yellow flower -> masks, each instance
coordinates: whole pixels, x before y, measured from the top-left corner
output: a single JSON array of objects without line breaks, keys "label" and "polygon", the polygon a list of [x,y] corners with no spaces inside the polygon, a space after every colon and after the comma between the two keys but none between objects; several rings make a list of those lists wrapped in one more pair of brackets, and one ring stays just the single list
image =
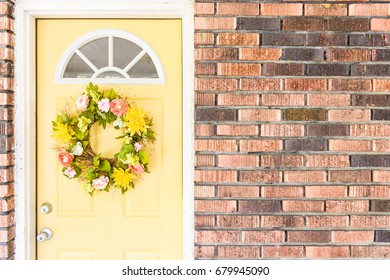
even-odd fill
[{"label": "yellow flower", "polygon": [[145,112],[136,105],[134,105],[130,107],[130,108],[127,112],[123,117],[125,122],[125,127],[126,125],[128,131],[132,137],[134,134],[138,134],[140,137],[142,133],[146,133],[147,132],[147,128],[146,121],[145,120],[146,116]]},{"label": "yellow flower", "polygon": [[54,132],[53,137],[57,139],[62,143],[67,143],[71,142],[72,138],[72,136],[70,133],[68,125],[64,124],[60,122],[57,122],[56,125],[56,130],[54,130]]},{"label": "yellow flower", "polygon": [[131,181],[137,177],[133,174],[128,172],[130,171],[128,170],[124,170],[121,168],[114,168],[114,171],[111,176],[117,186],[122,187],[127,189],[130,185]]}]

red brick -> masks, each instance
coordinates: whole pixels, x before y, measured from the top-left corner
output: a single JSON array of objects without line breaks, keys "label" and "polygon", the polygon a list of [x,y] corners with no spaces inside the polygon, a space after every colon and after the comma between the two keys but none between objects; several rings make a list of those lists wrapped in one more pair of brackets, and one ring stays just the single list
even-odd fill
[{"label": "red brick", "polygon": [[390,186],[349,186],[349,196],[352,197],[371,197],[386,198],[390,198]]},{"label": "red brick", "polygon": [[330,4],[326,3],[328,4],[305,4],[305,15],[312,16],[347,16],[348,11],[347,10],[347,5],[345,4]]},{"label": "red brick", "polygon": [[[6,90],[13,91],[14,89],[14,80],[11,78],[0,78],[0,90]],[[1,33],[0,35],[1,37]]]},{"label": "red brick", "polygon": [[343,182],[347,183],[358,182],[370,182],[371,180],[371,171],[367,170],[352,170],[350,171],[329,171],[329,181],[332,182]]},{"label": "red brick", "polygon": [[304,190],[303,187],[283,186],[263,186],[265,187],[261,187],[261,197],[283,198],[296,198],[303,197]]},{"label": "red brick", "polygon": [[238,216],[224,215],[220,215],[222,216],[217,216],[217,226],[222,227],[243,228],[256,228],[259,226],[260,220],[259,216]]},{"label": "red brick", "polygon": [[263,94],[262,97],[262,103],[263,105],[272,106],[303,106],[305,102],[305,95],[301,94],[282,94],[278,93],[280,94]]},{"label": "red brick", "polygon": [[362,152],[367,151],[371,151],[371,141],[365,140],[329,140],[329,150],[332,151],[343,151],[358,152],[358,151]]},{"label": "red brick", "polygon": [[351,109],[347,110],[329,110],[328,113],[328,120],[334,122],[359,122],[370,121],[371,119],[371,110],[355,109]]},{"label": "red brick", "polygon": [[373,140],[373,151],[382,152],[390,152],[390,140]]},{"label": "red brick", "polygon": [[252,197],[259,197],[259,187],[255,186],[218,186],[218,197],[235,197],[239,198]]},{"label": "red brick", "polygon": [[218,246],[218,258],[227,259],[256,259],[260,257],[259,247],[251,246]]},{"label": "red brick", "polygon": [[13,183],[9,183],[11,184],[4,185],[0,185],[0,197],[6,197],[14,195],[14,187]]},{"label": "red brick", "polygon": [[259,160],[258,156],[254,155],[218,155],[218,162],[217,166],[224,167],[257,167],[259,164]]},{"label": "red brick", "polygon": [[195,96],[195,105],[198,106],[211,106],[215,105],[215,94],[209,93],[196,93]]},{"label": "red brick", "polygon": [[248,243],[269,243],[284,242],[284,231],[280,231],[275,230],[271,231],[244,231],[242,232],[243,238],[243,242]]},{"label": "red brick", "polygon": [[14,163],[15,155],[13,154],[0,154],[0,166],[7,166],[14,165]]},{"label": "red brick", "polygon": [[267,171],[262,170],[258,171],[240,171],[240,182],[257,182],[268,183],[281,182],[282,178],[282,172],[278,171]]},{"label": "red brick", "polygon": [[327,243],[330,241],[331,237],[330,232],[326,231],[289,231],[287,234],[287,242],[298,243],[298,242],[307,243]]},{"label": "red brick", "polygon": [[282,20],[282,28],[283,30],[292,31],[324,31],[326,22],[324,18],[314,17],[287,17]]},{"label": "red brick", "polygon": [[198,48],[200,49],[195,49],[195,54],[194,52],[195,60],[207,60],[205,61],[212,60],[236,60],[238,57],[238,51],[237,49],[229,48]]},{"label": "red brick", "polygon": [[376,31],[390,31],[390,19],[376,18],[372,18],[371,21],[371,30]]},{"label": "red brick", "polygon": [[14,36],[9,33],[5,32],[4,33],[0,33],[0,45],[3,45],[14,46]]},{"label": "red brick", "polygon": [[260,166],[267,167],[298,167],[303,166],[303,156],[295,155],[262,155],[261,158],[261,162]]},{"label": "red brick", "polygon": [[215,251],[213,246],[195,246],[194,251],[194,257],[197,259],[213,259],[215,255]]},{"label": "red brick", "polygon": [[351,125],[350,128],[351,128],[350,133],[351,136],[390,136],[390,125],[386,124],[358,124],[356,125]]},{"label": "red brick", "polygon": [[325,107],[329,106],[334,107],[340,107],[349,106],[350,102],[350,95],[344,94],[308,94],[307,98],[307,102],[308,106]]},{"label": "red brick", "polygon": [[249,15],[259,15],[260,11],[259,6],[259,4],[253,3],[217,3],[217,14],[224,15],[238,15],[242,16]]},{"label": "red brick", "polygon": [[12,213],[5,215],[0,215],[0,227],[10,227],[14,225],[14,214]]},{"label": "red brick", "polygon": [[5,30],[14,31],[14,20],[10,18],[6,17],[1,17],[0,20],[0,28],[1,30]]},{"label": "red brick", "polygon": [[373,242],[374,240],[374,231],[332,231],[332,242],[351,243],[369,242]]},{"label": "red brick", "polygon": [[235,171],[221,170],[195,170],[194,177],[195,182],[236,182],[237,180],[237,172]]},{"label": "red brick", "polygon": [[214,75],[216,72],[216,64],[212,63],[208,63],[200,62],[202,63],[197,62],[196,64],[195,62],[195,75]]},{"label": "red brick", "polygon": [[322,182],[326,181],[326,172],[322,171],[285,171],[284,174],[285,182],[299,182],[303,183],[308,182]]},{"label": "red brick", "polygon": [[194,6],[194,14],[197,15],[210,15],[214,14],[214,3],[195,3]]},{"label": "red brick", "polygon": [[265,4],[261,4],[261,15],[265,15],[270,16],[268,15],[275,16],[296,16],[303,15],[303,4],[279,4],[267,3]]},{"label": "red brick", "polygon": [[239,121],[280,121],[281,119],[281,110],[269,109],[239,109],[238,112],[238,117]]},{"label": "red brick", "polygon": [[304,134],[304,125],[294,124],[279,124],[281,125],[275,124],[262,124],[261,127],[261,136],[277,136],[292,137],[303,136]]},{"label": "red brick", "polygon": [[347,227],[349,224],[349,217],[347,216],[326,216],[320,215],[322,216],[307,216],[306,219],[306,226],[310,228],[331,228],[335,227],[338,228],[343,227]]},{"label": "red brick", "polygon": [[195,242],[198,243],[231,243],[238,242],[239,240],[239,232],[237,231],[217,231],[205,230],[203,231],[196,231],[195,234]]},{"label": "red brick", "polygon": [[226,200],[198,200],[196,201],[195,202],[195,211],[198,212],[236,212],[236,201]]},{"label": "red brick", "polygon": [[237,151],[237,144],[235,140],[195,140],[195,150],[198,151]]},{"label": "red brick", "polygon": [[219,106],[254,106],[259,105],[259,102],[260,98],[258,94],[218,94],[217,97],[218,101],[217,102]]},{"label": "red brick", "polygon": [[325,91],[327,87],[327,83],[325,79],[285,79],[285,90],[290,91]]},{"label": "red brick", "polygon": [[242,78],[240,84],[240,90],[249,91],[273,91],[280,90],[281,88],[281,84],[282,80],[276,79],[258,79]]},{"label": "red brick", "polygon": [[214,34],[212,33],[195,33],[194,36],[194,42],[195,46],[202,45],[213,45],[214,43]]},{"label": "red brick", "polygon": [[390,246],[374,246],[370,245],[372,246],[352,246],[351,249],[351,257],[354,258],[386,258],[386,259],[390,258]]},{"label": "red brick", "polygon": [[228,46],[255,46],[259,45],[260,41],[260,39],[259,34],[255,33],[219,33],[217,36],[217,45]]},{"label": "red brick", "polygon": [[343,155],[307,155],[306,158],[306,166],[309,167],[349,167],[349,156]]},{"label": "red brick", "polygon": [[195,166],[200,167],[211,167],[215,166],[215,156],[213,155],[196,155],[195,158]]},{"label": "red brick", "polygon": [[259,64],[253,64],[233,63],[218,63],[218,67],[217,72],[218,75],[235,76],[259,76],[261,72],[261,65]]},{"label": "red brick", "polygon": [[194,25],[195,29],[202,30],[234,30],[236,27],[236,19],[234,18],[230,18],[210,17],[195,17],[194,20]]},{"label": "red brick", "polygon": [[346,197],[347,195],[347,187],[345,186],[306,186],[305,189],[305,196],[309,198],[321,198],[340,197]]},{"label": "red brick", "polygon": [[296,200],[294,201],[290,200],[286,200],[282,202],[282,207],[284,212],[324,212],[324,202],[322,201],[302,201]]},{"label": "red brick", "polygon": [[240,146],[240,151],[256,152],[267,151],[281,151],[283,148],[283,141],[281,140],[240,140],[239,144]]},{"label": "red brick", "polygon": [[10,168],[6,169],[0,169],[0,181],[3,182],[10,182],[14,181],[14,172],[13,168]]},{"label": "red brick", "polygon": [[218,125],[217,128],[217,135],[246,136],[255,136],[259,134],[259,131],[258,126],[254,125]]},{"label": "red brick", "polygon": [[12,227],[4,230],[0,230],[0,242],[3,243],[8,242],[13,239],[15,238],[16,231],[14,226]]},{"label": "red brick", "polygon": [[263,61],[267,61],[280,60],[282,54],[282,50],[281,49],[271,48],[240,48],[239,53],[239,59],[242,60],[250,60]]},{"label": "red brick", "polygon": [[238,89],[238,81],[235,79],[224,79],[204,78],[196,78],[195,81],[195,90],[200,90],[221,91],[234,91]]},{"label": "red brick", "polygon": [[213,136],[214,134],[214,125],[198,124],[196,124],[195,127],[195,136]]},{"label": "red brick", "polygon": [[[12,3],[3,2],[1,3],[0,4],[0,14],[4,15],[8,15],[12,17],[14,16],[14,4]],[[16,1],[12,1],[10,2],[14,2]]]},{"label": "red brick", "polygon": [[336,62],[359,62],[370,61],[370,50],[362,49],[330,49],[332,50],[328,50],[328,54],[331,61]]},{"label": "red brick", "polygon": [[211,215],[206,215],[208,216],[195,216],[195,227],[211,227],[215,226],[215,217]]},{"label": "red brick", "polygon": [[349,258],[350,256],[350,251],[349,246],[306,246],[305,249],[307,258]]},{"label": "red brick", "polygon": [[389,12],[390,7],[389,4],[370,4],[364,3],[366,4],[350,4],[349,7],[349,16],[357,16],[361,17],[366,16],[386,16],[390,15]]},{"label": "red brick", "polygon": [[390,216],[353,216],[352,214],[350,224],[351,222],[351,227],[366,228],[374,228],[378,229],[379,228],[386,228],[390,227]]},{"label": "red brick", "polygon": [[0,59],[9,60],[14,60],[14,50],[9,48],[4,48],[4,47],[0,49]]},{"label": "red brick", "polygon": [[8,199],[1,199],[0,202],[0,212],[7,212],[11,211],[15,209],[15,201],[13,197],[12,197]]},{"label": "red brick", "polygon": [[367,200],[346,201],[341,201],[337,200],[333,201],[328,200],[327,202],[326,200],[326,211],[329,212],[341,213],[346,212],[368,212],[369,210],[369,201]]},{"label": "red brick", "polygon": [[194,197],[214,197],[215,195],[215,193],[214,186],[195,186],[194,191]]},{"label": "red brick", "polygon": [[261,216],[261,227],[264,228],[277,228],[284,227],[288,228],[295,227],[304,227],[305,225],[304,217],[300,216],[293,216],[287,215],[289,216]]},{"label": "red brick", "polygon": [[371,91],[372,86],[371,85],[371,80],[351,79],[331,79],[333,80],[329,80],[329,90],[336,91],[354,91],[352,92],[361,91]]},{"label": "red brick", "polygon": [[376,182],[390,182],[390,171],[378,171],[374,170],[373,173],[373,181]]},{"label": "red brick", "polygon": [[303,258],[304,256],[304,250],[303,246],[263,246],[262,249],[262,257],[265,258],[279,259],[280,258]]},{"label": "red brick", "polygon": [[390,90],[390,80],[383,80],[373,79],[373,91],[378,92],[386,92]]}]

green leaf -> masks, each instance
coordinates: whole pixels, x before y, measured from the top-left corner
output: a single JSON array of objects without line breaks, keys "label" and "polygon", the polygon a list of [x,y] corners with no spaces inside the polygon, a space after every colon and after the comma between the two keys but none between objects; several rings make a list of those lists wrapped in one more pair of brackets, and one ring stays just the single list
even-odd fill
[{"label": "green leaf", "polygon": [[146,165],[148,164],[144,165],[144,169],[146,173],[150,173],[150,171],[148,165]]},{"label": "green leaf", "polygon": [[132,144],[128,144],[123,146],[118,154],[118,158],[123,159],[121,160],[126,160],[126,155],[130,153],[135,153],[135,149]]},{"label": "green leaf", "polygon": [[93,165],[97,167],[99,167],[100,161],[100,155],[95,155],[93,158]]},{"label": "green leaf", "polygon": [[118,96],[116,92],[112,89],[109,89],[105,91],[103,95],[105,97],[103,98],[108,98],[111,102],[114,98],[115,100]]},{"label": "green leaf", "polygon": [[82,144],[84,150],[88,145],[90,143],[87,141],[82,141]]},{"label": "green leaf", "polygon": [[123,194],[127,192],[127,188],[121,188],[122,195]]},{"label": "green leaf", "polygon": [[86,173],[85,178],[89,181],[91,181],[97,178],[97,175],[94,169],[92,168],[90,168]]},{"label": "green leaf", "polygon": [[106,160],[104,160],[100,163],[99,168],[100,171],[109,173],[111,171],[111,167],[110,163]]},{"label": "green leaf", "polygon": [[141,162],[141,163],[145,164],[144,165],[149,163],[149,161],[147,153],[145,150],[140,150],[138,155]]}]

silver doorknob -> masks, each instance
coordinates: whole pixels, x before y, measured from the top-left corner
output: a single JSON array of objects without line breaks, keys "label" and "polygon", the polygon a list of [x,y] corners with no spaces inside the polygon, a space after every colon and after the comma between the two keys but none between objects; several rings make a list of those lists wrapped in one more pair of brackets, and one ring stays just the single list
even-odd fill
[{"label": "silver doorknob", "polygon": [[40,212],[43,214],[49,214],[52,210],[52,205],[50,203],[46,202],[42,204],[40,208]]},{"label": "silver doorknob", "polygon": [[37,237],[37,241],[40,242],[44,242],[51,239],[53,235],[53,233],[51,229],[46,227],[47,228],[43,228],[40,232]]}]

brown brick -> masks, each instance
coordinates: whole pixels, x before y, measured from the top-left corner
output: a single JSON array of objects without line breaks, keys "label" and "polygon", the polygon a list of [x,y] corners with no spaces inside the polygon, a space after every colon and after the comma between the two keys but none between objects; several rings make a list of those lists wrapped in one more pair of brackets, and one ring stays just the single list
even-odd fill
[{"label": "brown brick", "polygon": [[238,242],[239,240],[239,232],[237,231],[225,231],[205,230],[203,231],[196,231],[195,234],[195,242],[198,243],[231,243]]},{"label": "brown brick", "polygon": [[374,212],[390,212],[390,200],[388,199],[384,200],[372,200],[371,203],[371,208],[370,210]]},{"label": "brown brick", "polygon": [[214,3],[195,3],[194,6],[194,14],[197,15],[210,15],[214,14]]},{"label": "brown brick", "polygon": [[303,76],[304,72],[305,66],[300,64],[290,64],[292,63],[286,64],[280,64],[264,63],[262,66],[262,74],[265,76]]},{"label": "brown brick", "polygon": [[346,94],[308,94],[307,97],[307,105],[310,106],[327,107],[325,106],[340,107],[349,106],[350,102],[350,96]]},{"label": "brown brick", "polygon": [[201,48],[199,49],[195,49],[195,60],[234,60],[238,59],[238,49],[222,48]]},{"label": "brown brick", "polygon": [[234,109],[229,109],[209,108],[203,108],[199,107],[195,109],[195,117],[196,121],[235,121],[236,119],[236,112],[238,112]]},{"label": "brown brick", "polygon": [[388,46],[389,42],[389,35],[387,34],[353,34],[349,35],[349,45],[352,46]]},{"label": "brown brick", "polygon": [[259,4],[253,3],[217,3],[217,14],[222,15],[238,15],[243,16],[248,15],[259,15],[260,11],[259,6]]},{"label": "brown brick", "polygon": [[322,216],[307,216],[306,219],[306,225],[307,227],[316,228],[331,228],[336,227],[334,228],[347,227],[349,224],[349,217],[347,216],[326,216],[320,215]]},{"label": "brown brick", "polygon": [[331,171],[333,170],[327,172],[329,172],[329,181],[332,182],[343,182],[347,183],[360,182],[371,182],[371,172],[368,170],[359,170],[339,171]]},{"label": "brown brick", "polygon": [[353,4],[349,5],[348,9],[349,13],[349,16],[360,16],[358,17],[367,16],[386,16],[390,15],[389,12],[389,5],[387,4],[370,4],[364,3],[366,4]]},{"label": "brown brick", "polygon": [[215,256],[215,251],[213,246],[195,246],[194,249],[194,255],[195,259],[213,259]]},{"label": "brown brick", "polygon": [[349,152],[367,151],[371,151],[371,141],[365,140],[329,140],[329,150],[332,151],[342,151],[346,152],[351,151]]},{"label": "brown brick", "polygon": [[378,171],[374,170],[373,173],[373,181],[376,182],[390,182],[390,171]]},{"label": "brown brick", "polygon": [[242,60],[251,60],[260,61],[267,60],[265,61],[275,60],[279,60],[281,57],[282,52],[281,49],[269,48],[240,48],[239,51],[239,59]]},{"label": "brown brick", "polygon": [[355,76],[379,76],[386,77],[388,74],[390,70],[390,65],[378,64],[376,65],[351,65],[351,71],[350,75]]},{"label": "brown brick", "polygon": [[386,198],[390,197],[390,186],[350,186],[349,189],[349,196],[352,197],[371,197]]},{"label": "brown brick", "polygon": [[281,172],[277,171],[265,171],[261,170],[259,171],[240,171],[239,174],[240,178],[239,181],[242,182],[253,182],[266,183],[270,183],[281,182],[282,178],[282,176]]},{"label": "brown brick", "polygon": [[349,136],[350,129],[348,125],[326,124],[327,125],[319,124],[310,124],[306,126],[306,135],[309,136]]},{"label": "brown brick", "polygon": [[237,172],[235,171],[219,170],[195,170],[195,174],[194,179],[195,182],[236,182],[237,180]]},{"label": "brown brick", "polygon": [[336,62],[359,62],[370,61],[370,50],[364,49],[331,49],[329,50],[328,51],[328,55],[331,61]]},{"label": "brown brick", "polygon": [[280,46],[303,46],[304,44],[305,39],[305,35],[301,34],[295,34],[297,33],[292,34],[276,33],[263,33],[261,37],[261,44],[263,45]]},{"label": "brown brick", "polygon": [[305,49],[299,48],[288,48],[283,50],[283,60],[298,61],[323,61],[324,59],[324,52],[323,48],[303,48]]},{"label": "brown brick", "polygon": [[234,30],[236,27],[236,19],[234,18],[211,17],[195,17],[194,20],[194,25],[195,29],[200,30]]},{"label": "brown brick", "polygon": [[243,231],[243,242],[248,243],[269,243],[284,242],[285,235],[284,231],[272,230],[274,231]]},{"label": "brown brick", "polygon": [[325,91],[326,89],[326,80],[324,79],[285,79],[285,90],[290,91]]},{"label": "brown brick", "polygon": [[214,75],[216,72],[216,65],[213,63],[205,63],[201,62],[203,63],[195,63],[195,75]]},{"label": "brown brick", "polygon": [[364,32],[369,30],[369,20],[366,18],[353,18],[333,17],[335,18],[328,19],[328,23],[326,29],[328,31],[333,31],[352,32]]},{"label": "brown brick", "polygon": [[270,3],[267,3],[265,4],[261,4],[261,15],[272,16],[296,16],[303,15],[303,4],[293,4],[287,3],[289,4]]},{"label": "brown brick", "polygon": [[195,105],[198,106],[211,106],[215,105],[215,94],[209,93],[196,93],[195,96]]},{"label": "brown brick", "polygon": [[261,158],[261,162],[260,166],[265,167],[299,167],[303,166],[303,156],[297,155],[262,155]]},{"label": "brown brick", "polygon": [[195,227],[211,227],[215,226],[215,217],[212,215],[208,216],[210,215],[205,216],[201,215],[203,216],[195,216]]},{"label": "brown brick", "polygon": [[273,31],[280,30],[281,28],[281,20],[278,18],[272,18],[250,17],[240,17],[238,18],[237,19],[237,29],[240,30],[254,30],[269,31]]},{"label": "brown brick", "polygon": [[237,151],[237,144],[235,140],[195,140],[195,150],[198,151]]},{"label": "brown brick", "polygon": [[243,228],[256,228],[260,225],[260,220],[259,216],[238,216],[224,215],[220,215],[222,216],[217,216],[217,226],[222,227]]},{"label": "brown brick", "polygon": [[390,242],[390,231],[386,230],[376,230],[375,233],[375,242]]},{"label": "brown brick", "polygon": [[351,130],[350,135],[353,136],[390,136],[390,125],[384,124],[359,124],[355,125],[351,125]]},{"label": "brown brick", "polygon": [[311,76],[349,76],[350,74],[350,66],[345,64],[337,64],[331,63],[333,64],[310,64],[306,66],[306,75]]},{"label": "brown brick", "polygon": [[265,187],[261,187],[261,197],[278,198],[296,198],[303,197],[304,189],[303,187],[287,186],[263,186]]},{"label": "brown brick", "polygon": [[195,203],[195,212],[224,212],[222,213],[231,212],[236,212],[236,201],[228,200],[196,200]]},{"label": "brown brick", "polygon": [[285,171],[284,174],[284,181],[287,182],[325,182],[326,180],[326,172],[322,171]]},{"label": "brown brick", "polygon": [[259,95],[257,94],[218,94],[217,97],[217,104],[220,106],[254,106],[259,105],[260,99]]},{"label": "brown brick", "polygon": [[288,231],[287,234],[287,242],[298,243],[298,242],[303,243],[325,243],[330,242],[331,238],[331,236],[330,232],[326,231]]},{"label": "brown brick", "polygon": [[305,151],[326,151],[328,145],[327,140],[317,139],[292,139],[290,140],[285,140],[285,150],[290,152]]},{"label": "brown brick", "polygon": [[264,212],[281,212],[281,201],[275,200],[240,200],[239,202],[238,211],[241,212],[253,213]]},{"label": "brown brick", "polygon": [[233,63],[218,63],[218,67],[217,72],[218,75],[235,76],[259,76],[261,72],[261,65],[259,64],[253,64]]},{"label": "brown brick", "polygon": [[262,257],[265,258],[279,259],[280,258],[303,258],[304,256],[304,250],[303,246],[263,246],[262,249]]},{"label": "brown brick", "polygon": [[219,33],[217,36],[217,45],[228,46],[255,46],[259,45],[260,41],[259,34],[255,33]]},{"label": "brown brick", "polygon": [[259,165],[259,161],[258,156],[254,155],[218,155],[218,165],[216,166],[225,167],[256,167]]},{"label": "brown brick", "polygon": [[347,46],[348,40],[348,35],[344,34],[324,33],[320,34],[307,34],[307,38],[306,43],[309,46]]},{"label": "brown brick", "polygon": [[281,119],[281,112],[280,110],[272,109],[239,109],[238,112],[238,117],[239,121],[280,121]]},{"label": "brown brick", "polygon": [[351,158],[351,167],[390,167],[390,155],[352,155]]},{"label": "brown brick", "polygon": [[374,231],[332,231],[332,242],[351,243],[372,242],[374,241]]},{"label": "brown brick", "polygon": [[280,90],[281,88],[281,80],[277,79],[258,79],[243,78],[241,81],[240,86],[240,90],[255,91],[271,91]]},{"label": "brown brick", "polygon": [[309,167],[348,167],[349,165],[349,157],[344,155],[307,155],[306,158],[306,165]]},{"label": "brown brick", "polygon": [[[5,15],[7,15],[13,17],[14,15],[14,4],[9,2],[3,2],[1,3],[0,4],[0,14]],[[12,1],[10,2],[14,2],[16,1]]]},{"label": "brown brick", "polygon": [[255,186],[218,186],[217,191],[218,198],[219,197],[235,197],[239,198],[252,197],[259,197],[259,187]]},{"label": "brown brick", "polygon": [[372,50],[372,60],[375,61],[389,61],[390,59],[390,51],[387,49],[379,49],[375,50]]},{"label": "brown brick", "polygon": [[240,140],[239,144],[240,146],[240,151],[256,152],[273,151],[271,152],[277,151],[281,151],[283,148],[283,141],[281,140]]},{"label": "brown brick", "polygon": [[307,246],[305,247],[306,257],[309,258],[349,258],[350,256],[350,250],[349,246]]},{"label": "brown brick", "polygon": [[372,18],[371,21],[371,30],[376,31],[390,31],[390,19],[376,18]]},{"label": "brown brick", "polygon": [[224,79],[204,78],[196,78],[195,81],[195,90],[200,90],[221,91],[234,91],[238,89],[238,81],[235,79]]},{"label": "brown brick", "polygon": [[359,91],[357,92],[366,91],[371,91],[371,82],[370,80],[352,79],[333,79],[329,81],[329,89],[333,91],[352,91],[354,92]]},{"label": "brown brick", "polygon": [[292,17],[290,18],[283,18],[282,21],[282,28],[283,30],[294,31],[324,31],[325,27],[325,19],[321,18],[301,17]]},{"label": "brown brick", "polygon": [[338,200],[327,200],[326,203],[326,211],[329,212],[341,213],[346,212],[368,212],[369,210],[369,201],[367,200],[346,201]]},{"label": "brown brick", "polygon": [[345,4],[305,4],[305,15],[312,16],[347,16],[348,11],[347,10],[347,5]]},{"label": "brown brick", "polygon": [[376,110],[372,110],[372,120],[390,120],[390,110],[384,110],[374,109]]},{"label": "brown brick", "polygon": [[214,125],[202,124],[196,124],[195,127],[195,136],[213,136],[214,134]]},{"label": "brown brick", "polygon": [[324,212],[324,202],[322,201],[300,201],[298,200],[294,201],[286,200],[282,202],[283,212]]},{"label": "brown brick", "polygon": [[215,193],[214,186],[195,186],[194,191],[194,195],[196,198],[207,197],[214,197],[215,195]]},{"label": "brown brick", "polygon": [[374,246],[370,245],[372,246],[351,246],[351,257],[354,258],[389,258],[390,256],[390,246]]},{"label": "brown brick", "polygon": [[379,228],[383,228],[387,229],[390,225],[390,216],[357,216],[353,215],[352,217],[351,215],[351,227],[368,228],[374,228],[378,229]]},{"label": "brown brick", "polygon": [[303,136],[304,134],[304,127],[303,125],[295,124],[283,124],[279,125],[275,124],[262,124],[261,127],[261,136],[283,136],[290,137]]},{"label": "brown brick", "polygon": [[199,167],[203,167],[208,166],[206,167],[211,167],[215,166],[215,156],[213,155],[196,155],[195,158],[195,166]]},{"label": "brown brick", "polygon": [[384,152],[390,152],[390,140],[373,140],[372,147],[373,145],[373,151]]},{"label": "brown brick", "polygon": [[327,111],[322,109],[304,109],[301,108],[297,109],[288,109],[284,110],[284,120],[291,121],[325,121],[326,117]]},{"label": "brown brick", "polygon": [[284,227],[288,228],[297,227],[304,227],[305,224],[304,217],[300,216],[293,216],[287,215],[289,216],[261,216],[261,227],[264,228],[277,228]]},{"label": "brown brick", "polygon": [[218,125],[217,128],[217,135],[222,135],[241,136],[253,136],[258,135],[259,131],[258,126],[254,125]]},{"label": "brown brick", "polygon": [[260,254],[259,248],[258,247],[250,246],[218,246],[218,258],[225,259],[255,259],[259,258]]},{"label": "brown brick", "polygon": [[370,121],[371,119],[371,111],[369,110],[357,109],[350,109],[348,110],[329,110],[328,113],[328,120],[334,122],[359,122]]},{"label": "brown brick", "polygon": [[322,198],[341,197],[346,197],[347,195],[347,187],[345,186],[306,186],[305,189],[305,197],[310,198]]}]

